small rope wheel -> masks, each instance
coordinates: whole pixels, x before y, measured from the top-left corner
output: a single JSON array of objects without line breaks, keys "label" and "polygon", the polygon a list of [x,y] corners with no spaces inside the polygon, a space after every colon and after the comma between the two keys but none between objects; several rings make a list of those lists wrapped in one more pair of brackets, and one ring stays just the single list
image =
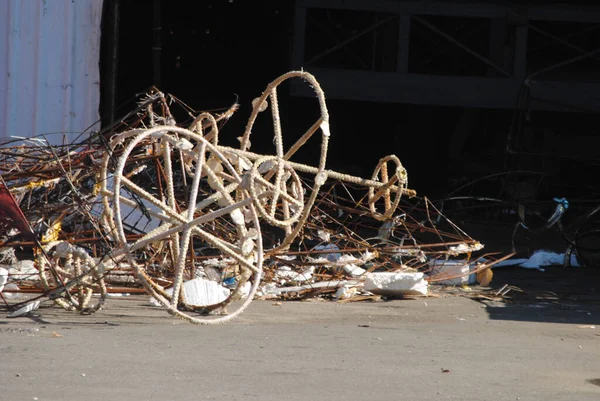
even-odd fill
[{"label": "small rope wheel", "polygon": [[[42,252],[37,256],[37,263],[40,274],[40,279],[46,291],[50,291],[58,287],[66,287],[63,295],[54,299],[55,303],[66,310],[79,311],[83,313],[91,313],[100,309],[105,302],[107,291],[103,278],[93,259],[83,248],[72,245],[65,241],[54,241],[45,245]],[[99,293],[100,297],[95,305],[90,303],[94,292]],[[51,259],[49,261],[46,255]]]},{"label": "small rope wheel", "polygon": [[[227,157],[200,134],[175,126],[163,126],[145,130],[129,142],[120,156],[114,172],[113,221],[119,247],[110,257],[127,261],[149,294],[172,314],[193,323],[212,324],[230,320],[243,311],[251,302],[260,282],[263,259],[262,240],[257,212],[247,192],[238,201],[231,194],[239,195],[242,179]],[[156,223],[156,227],[136,238],[128,237],[123,212],[132,208],[141,213],[141,205],[122,195],[127,192],[135,194]],[[127,170],[131,164],[130,155],[144,143],[151,145],[155,164],[149,170],[155,180],[152,186],[144,185],[142,177],[128,176]],[[204,299],[186,282],[199,283],[205,287],[218,288],[224,295],[215,299]],[[219,271],[211,270],[212,274],[200,275],[207,272],[202,263],[204,256],[220,262]],[[159,265],[163,270],[154,278],[150,267]],[[191,182],[183,183],[184,175],[191,175]],[[171,283],[164,284],[165,276]]]},{"label": "small rope wheel", "polygon": [[304,192],[300,178],[293,168],[281,158],[273,156],[268,156],[256,160],[250,172],[250,177],[248,188],[257,210],[266,221],[272,225],[283,228],[291,225],[299,220],[304,210]]},{"label": "small rope wheel", "polygon": [[[381,186],[377,187],[369,186],[368,201],[372,216],[379,221],[384,221],[392,217],[398,206],[403,192],[407,185],[407,173],[400,161],[395,155],[390,155],[381,159],[376,167],[371,180],[382,182]],[[377,211],[377,202],[383,198],[383,213]],[[389,162],[392,162],[396,165],[390,170]]]}]

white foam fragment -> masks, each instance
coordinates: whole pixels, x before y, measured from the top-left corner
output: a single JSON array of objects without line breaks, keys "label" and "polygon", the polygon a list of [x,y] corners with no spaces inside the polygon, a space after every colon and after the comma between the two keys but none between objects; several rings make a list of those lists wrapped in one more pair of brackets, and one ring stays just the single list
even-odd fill
[{"label": "white foam fragment", "polygon": [[388,296],[401,295],[427,295],[428,289],[428,283],[425,281],[423,272],[418,272],[414,273],[410,272],[373,272],[367,274],[364,283],[364,289],[375,294]]},{"label": "white foam fragment", "polygon": [[235,262],[233,258],[218,258],[220,259],[214,258],[210,258],[212,259],[207,259],[202,262],[203,265],[207,266],[218,267],[223,268],[221,267],[226,267]]},{"label": "white foam fragment", "polygon": [[[493,267],[510,266],[517,265],[524,268],[535,269],[542,271],[544,271],[543,266],[560,266],[564,265],[566,258],[565,254],[560,254],[543,250],[537,250],[528,258],[522,258],[508,259],[498,263]],[[575,254],[570,254],[570,266],[575,267],[580,267]]]},{"label": "white foam fragment", "polygon": [[331,235],[329,232],[321,230],[318,230],[317,232],[317,236],[322,240],[325,242],[329,242],[330,241]]},{"label": "white foam fragment", "polygon": [[286,280],[294,282],[300,283],[308,281],[312,279],[312,275],[314,272],[315,268],[313,265],[301,273],[293,271],[289,266],[282,266],[275,272],[277,277],[285,281]]},{"label": "white foam fragment", "polygon": [[[291,292],[297,292],[305,290],[325,288],[333,289],[334,288],[336,289],[343,286],[361,286],[361,282],[357,280],[334,280],[330,281],[321,281],[314,283],[299,286],[287,287],[277,287],[273,286],[268,289],[274,293],[281,294]],[[266,288],[268,285],[265,285]]]},{"label": "white foam fragment", "polygon": [[435,280],[435,284],[446,285],[453,285],[474,284],[476,281],[476,274],[469,274],[470,270],[470,266],[467,262],[455,260],[432,260],[430,262],[431,270],[430,277]]},{"label": "white foam fragment", "polygon": [[449,247],[449,254],[454,255],[458,255],[478,251],[484,248],[484,245],[478,242],[477,242],[473,244],[471,244],[461,243],[461,244],[454,246]]},{"label": "white foam fragment", "polygon": [[4,268],[0,267],[0,294],[4,288],[4,287],[8,280],[8,270]]},{"label": "white foam fragment", "polygon": [[[230,290],[213,281],[200,278],[195,279],[184,282],[183,286],[185,302],[190,305],[197,306],[202,306],[213,305],[223,301],[230,295]],[[155,298],[151,297],[149,302],[153,305],[160,306],[160,304]],[[164,290],[168,293],[167,294],[172,295],[172,288]]]},{"label": "white foam fragment", "polygon": [[4,287],[3,293],[1,294],[5,297],[4,298],[8,300],[12,300],[17,299],[21,297],[20,289],[15,283],[7,283]]},{"label": "white foam fragment", "polygon": [[32,311],[38,309],[41,303],[41,301],[37,300],[38,301],[33,301],[28,303],[22,307],[11,313],[6,317],[11,318],[13,318],[21,316],[27,314],[27,313]]},{"label": "white foam fragment", "polygon": [[13,265],[9,270],[9,275],[12,280],[39,280],[39,272],[36,268],[33,260],[22,260]]},{"label": "white foam fragment", "polygon": [[339,300],[351,298],[357,295],[359,289],[355,286],[354,286],[345,285],[338,288],[335,294],[335,298]]},{"label": "white foam fragment", "polygon": [[337,261],[338,263],[342,263],[345,264],[361,262],[361,259],[359,259],[349,254],[343,254]]},{"label": "white foam fragment", "polygon": [[347,264],[343,266],[344,271],[352,276],[356,277],[359,276],[363,275],[366,271],[366,270],[354,264]]},{"label": "white foam fragment", "polygon": [[256,295],[259,297],[275,297],[281,294],[281,291],[279,287],[274,283],[268,283],[263,285],[257,290]]}]

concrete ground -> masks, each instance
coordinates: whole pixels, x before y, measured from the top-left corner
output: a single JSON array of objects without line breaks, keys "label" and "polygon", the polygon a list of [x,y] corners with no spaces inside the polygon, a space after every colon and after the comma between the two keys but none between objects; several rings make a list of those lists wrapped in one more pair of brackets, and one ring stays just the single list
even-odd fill
[{"label": "concrete ground", "polygon": [[542,272],[519,269],[496,269],[493,286],[515,285],[506,301],[473,300],[456,291],[440,291],[440,298],[344,303],[314,300],[302,302],[254,301],[239,318],[219,326],[197,326],[173,318],[162,309],[148,306],[147,296],[110,299],[104,309],[92,315],[81,315],[46,304],[29,316],[7,319],[5,308],[0,312],[0,401],[25,400],[201,400],[205,399],[240,400],[461,400],[513,400],[580,401],[600,399],[600,304],[597,289],[600,269],[561,269]]}]

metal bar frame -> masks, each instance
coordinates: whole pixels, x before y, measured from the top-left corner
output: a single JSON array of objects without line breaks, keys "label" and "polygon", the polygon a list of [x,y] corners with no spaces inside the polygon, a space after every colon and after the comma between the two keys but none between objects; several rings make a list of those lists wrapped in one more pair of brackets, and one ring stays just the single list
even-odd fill
[{"label": "metal bar frame", "polygon": [[[549,110],[572,111],[574,104],[582,111],[581,89],[586,88],[588,93],[600,89],[599,83],[576,77],[570,80],[546,81],[539,77],[542,73],[588,58],[600,59],[600,51],[593,49],[588,52],[560,37],[535,26],[535,21],[591,22],[600,24],[600,6],[579,7],[567,4],[495,4],[488,2],[466,3],[451,3],[431,0],[413,1],[374,0],[369,2],[357,0],[298,0],[295,30],[294,68],[299,69],[308,64],[312,71],[327,87],[328,98],[407,103],[429,105],[447,105],[465,107],[513,109],[524,84],[529,85],[530,102],[528,107],[533,110]],[[308,8],[390,13],[397,14],[399,23],[395,71],[374,71],[322,68],[312,65],[323,53],[306,62],[299,54],[304,51],[304,39],[306,32],[306,23],[300,20]],[[414,21],[426,27],[433,32],[490,67],[486,75],[472,77],[409,73],[411,28]],[[482,54],[469,47],[463,40],[445,32],[427,20],[426,16],[489,18],[501,21],[515,33],[511,45],[512,57],[495,54]],[[535,57],[528,47],[530,28],[557,43],[578,51],[579,55],[533,72],[528,71],[528,57]],[[292,95],[307,96],[306,90],[292,82]],[[562,99],[559,103],[543,100]],[[328,50],[327,54],[348,42]]]}]

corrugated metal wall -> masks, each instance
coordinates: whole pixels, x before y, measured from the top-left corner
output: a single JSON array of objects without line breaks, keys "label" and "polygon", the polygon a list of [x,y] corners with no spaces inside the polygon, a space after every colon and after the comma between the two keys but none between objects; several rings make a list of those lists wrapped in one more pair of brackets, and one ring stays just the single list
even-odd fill
[{"label": "corrugated metal wall", "polygon": [[100,89],[99,74],[100,42],[101,32],[100,28],[103,0],[0,0],[0,140],[15,136],[28,137],[46,134],[53,144],[63,143],[63,133],[69,142],[74,140],[93,123],[98,130]]}]

